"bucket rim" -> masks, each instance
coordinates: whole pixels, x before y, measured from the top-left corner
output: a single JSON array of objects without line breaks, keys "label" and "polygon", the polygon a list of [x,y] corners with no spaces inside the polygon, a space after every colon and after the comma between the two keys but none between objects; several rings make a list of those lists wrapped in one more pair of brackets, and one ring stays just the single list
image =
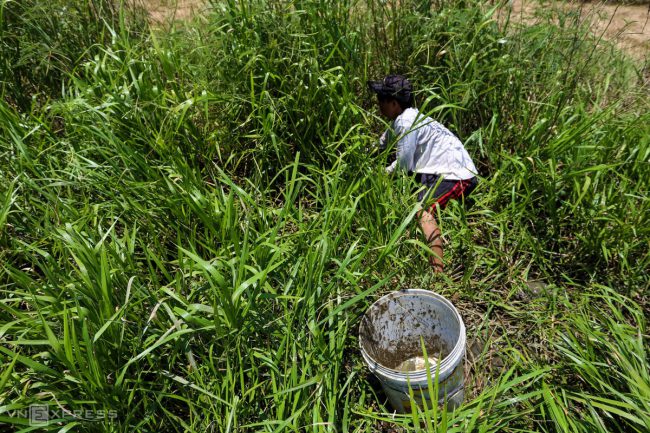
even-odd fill
[{"label": "bucket rim", "polygon": [[[425,289],[410,288],[394,291],[383,296],[374,302],[366,311],[363,316],[362,320],[368,320],[366,315],[369,311],[385,302],[402,296],[413,295],[418,295],[435,298],[451,310],[459,322],[459,337],[451,352],[436,364],[430,366],[432,370],[439,365],[438,376],[438,380],[440,381],[451,375],[458,364],[464,357],[465,353],[466,337],[466,329],[462,317],[454,305],[446,298],[438,293]],[[360,327],[358,335],[362,357],[372,372],[391,380],[413,380],[418,381],[427,379],[427,369],[405,372],[384,366],[367,353],[364,346]],[[430,372],[435,374],[435,370]]]}]

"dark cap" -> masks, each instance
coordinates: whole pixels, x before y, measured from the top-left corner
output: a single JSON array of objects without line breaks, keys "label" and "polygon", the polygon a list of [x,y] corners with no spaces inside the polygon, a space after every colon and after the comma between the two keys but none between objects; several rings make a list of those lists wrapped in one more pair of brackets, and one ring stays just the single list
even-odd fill
[{"label": "dark cap", "polygon": [[412,90],[412,86],[408,79],[400,75],[390,75],[379,81],[368,81],[368,87],[372,92],[376,93],[380,96],[389,96],[404,102],[408,102],[411,100]]}]

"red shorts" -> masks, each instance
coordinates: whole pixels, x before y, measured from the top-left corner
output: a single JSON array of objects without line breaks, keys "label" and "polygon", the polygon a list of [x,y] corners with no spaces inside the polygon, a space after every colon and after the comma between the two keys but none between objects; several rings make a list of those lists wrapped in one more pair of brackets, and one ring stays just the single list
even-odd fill
[{"label": "red shorts", "polygon": [[446,180],[435,174],[417,173],[416,178],[419,182],[428,187],[417,195],[419,200],[427,203],[431,211],[435,211],[436,206],[444,209],[450,200],[454,199],[461,200],[465,200],[476,187],[478,183],[476,177],[464,180]]}]

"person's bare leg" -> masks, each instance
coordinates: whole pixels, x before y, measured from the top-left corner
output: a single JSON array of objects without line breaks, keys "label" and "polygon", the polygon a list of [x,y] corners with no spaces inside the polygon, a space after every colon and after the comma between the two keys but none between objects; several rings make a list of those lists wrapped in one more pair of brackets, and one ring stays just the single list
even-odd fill
[{"label": "person's bare leg", "polygon": [[422,210],[419,214],[419,220],[420,226],[425,236],[427,242],[433,253],[429,261],[432,267],[434,272],[438,273],[443,271],[443,253],[441,233],[433,214],[427,210]]}]

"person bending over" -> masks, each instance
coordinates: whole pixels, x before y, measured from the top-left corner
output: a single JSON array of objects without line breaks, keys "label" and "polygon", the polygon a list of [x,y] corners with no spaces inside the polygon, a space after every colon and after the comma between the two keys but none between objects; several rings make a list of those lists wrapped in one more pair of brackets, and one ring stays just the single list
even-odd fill
[{"label": "person bending over", "polygon": [[417,182],[427,187],[418,193],[418,200],[423,203],[423,208],[418,214],[419,223],[432,253],[429,260],[434,272],[443,272],[443,251],[441,233],[435,218],[436,206],[443,210],[451,199],[464,200],[477,186],[477,171],[471,158],[460,140],[443,125],[420,113],[413,105],[412,86],[408,79],[400,75],[390,75],[379,81],[368,81],[368,89],[376,94],[381,115],[391,121],[390,127],[382,134],[379,143],[380,149],[385,149],[389,143],[397,141],[396,159],[385,170],[390,173],[398,169],[404,170],[415,176]]}]

